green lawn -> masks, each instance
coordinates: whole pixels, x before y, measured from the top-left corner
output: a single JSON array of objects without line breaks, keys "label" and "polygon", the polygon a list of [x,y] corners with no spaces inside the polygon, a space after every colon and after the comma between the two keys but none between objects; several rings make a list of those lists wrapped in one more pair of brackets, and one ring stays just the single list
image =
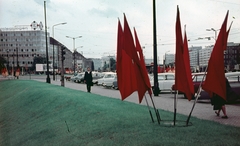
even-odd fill
[{"label": "green lawn", "polygon": [[[61,145],[66,146],[79,145],[118,146],[116,145],[133,146],[139,146],[175,145],[179,146],[206,145],[212,146],[219,145],[240,145],[240,128],[220,124],[215,122],[197,119],[198,118],[191,117],[192,126],[184,127],[162,126],[164,124],[152,123],[147,107],[137,104],[97,95],[40,82],[29,80],[8,80],[0,82],[0,145],[5,146],[14,145],[12,146],[29,145],[33,146],[54,145]],[[173,113],[165,111],[159,109],[160,115],[166,119],[173,120]],[[183,115],[177,114],[177,120],[186,121],[187,117]]]}]

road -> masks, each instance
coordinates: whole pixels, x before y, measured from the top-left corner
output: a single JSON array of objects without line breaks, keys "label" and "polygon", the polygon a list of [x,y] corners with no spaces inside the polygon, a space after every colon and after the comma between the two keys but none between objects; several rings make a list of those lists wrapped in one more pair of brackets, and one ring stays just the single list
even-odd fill
[{"label": "road", "polygon": [[[202,100],[197,102],[192,113],[192,116],[201,119],[209,120],[221,123],[222,124],[230,125],[240,127],[240,103],[233,104],[229,105],[230,104],[226,105],[228,119],[222,119],[221,117],[217,117],[214,112],[209,100]],[[168,93],[164,93],[157,96],[153,96],[153,98],[156,108],[161,109],[168,111],[174,112],[174,94]],[[183,114],[188,116],[193,106],[195,100],[189,101],[182,96],[183,95],[178,95],[177,102],[177,113]],[[119,90],[109,89],[105,88],[101,86],[95,86],[95,84],[92,88],[91,93],[113,98],[121,99],[120,93]],[[85,91],[86,93],[86,85],[84,84],[75,83],[70,81],[65,81],[65,87],[77,90]],[[46,82],[46,76],[41,75],[32,75],[31,77],[29,76],[20,76],[19,79],[35,80],[43,82]],[[127,101],[139,104],[137,92],[134,92],[133,94],[123,101]],[[57,85],[61,86],[60,78],[58,75],[57,80],[58,81],[53,81],[51,76],[50,75],[51,80],[51,84]],[[147,105],[145,100],[144,98],[141,104],[142,105]],[[148,94],[146,94],[147,100],[148,98],[148,102],[150,105],[150,99]]]}]

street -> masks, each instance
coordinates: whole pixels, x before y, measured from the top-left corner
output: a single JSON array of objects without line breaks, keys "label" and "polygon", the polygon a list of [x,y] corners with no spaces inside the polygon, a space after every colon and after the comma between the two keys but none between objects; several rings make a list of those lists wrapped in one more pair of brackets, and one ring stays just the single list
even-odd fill
[{"label": "street", "polygon": [[[221,117],[217,117],[214,112],[209,100],[202,100],[197,102],[192,113],[192,116],[201,119],[210,120],[221,123],[222,124],[231,125],[235,126],[240,127],[240,104],[239,102],[235,104],[230,104],[226,105],[228,119],[222,119]],[[153,96],[153,98],[156,108],[161,109],[168,111],[174,112],[174,94],[168,93],[163,93],[158,96]],[[121,98],[119,90],[104,88],[106,87],[98,86],[94,85],[91,90],[91,94],[96,94],[108,97],[119,99],[121,100]],[[182,96],[183,95],[178,95],[177,102],[177,113],[183,114],[188,116],[193,106],[194,102],[194,100],[189,101]],[[65,87],[86,92],[87,92],[86,85],[65,80]],[[35,80],[43,82],[46,82],[46,76],[44,75],[32,75],[30,76],[20,76],[19,79],[27,80],[32,79],[30,80]],[[139,104],[137,92],[134,92],[134,93],[122,102],[127,101]],[[61,86],[60,77],[61,76],[58,76],[56,81],[52,81],[52,76],[50,76],[51,80],[51,84],[57,85]],[[148,100],[149,105],[152,106],[152,104],[148,94],[146,94],[146,96]],[[145,99],[143,99],[141,105],[147,105]],[[160,117],[163,119],[164,121],[164,117]],[[146,106],[146,110],[148,110],[147,108]],[[169,120],[171,119],[166,119]]]}]

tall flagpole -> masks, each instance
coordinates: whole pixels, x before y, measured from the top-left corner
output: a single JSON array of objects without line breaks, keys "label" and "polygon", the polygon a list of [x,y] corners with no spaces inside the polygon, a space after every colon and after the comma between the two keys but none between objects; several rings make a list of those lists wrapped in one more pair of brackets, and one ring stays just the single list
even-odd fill
[{"label": "tall flagpole", "polygon": [[156,27],[156,11],[155,0],[153,0],[153,43],[154,41],[153,48],[154,64],[154,72],[153,70],[154,74],[154,96],[158,96],[159,94],[159,87],[158,83],[157,68],[157,42]]}]

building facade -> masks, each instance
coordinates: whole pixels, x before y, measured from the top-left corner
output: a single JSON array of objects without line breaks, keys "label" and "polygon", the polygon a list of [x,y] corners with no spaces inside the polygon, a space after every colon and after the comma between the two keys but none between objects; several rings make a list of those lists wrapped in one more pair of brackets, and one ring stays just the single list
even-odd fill
[{"label": "building facade", "polygon": [[[46,59],[46,45],[45,32],[41,30],[23,30],[19,28],[15,28],[11,29],[7,29],[0,29],[0,55],[4,57],[7,61],[7,66],[9,71],[10,66],[13,69],[17,68],[17,66],[21,68],[23,70],[27,70],[33,66],[33,61],[34,57],[45,57]],[[49,34],[48,32],[47,43],[49,47]],[[48,50],[49,55],[51,55],[51,50]]]}]

